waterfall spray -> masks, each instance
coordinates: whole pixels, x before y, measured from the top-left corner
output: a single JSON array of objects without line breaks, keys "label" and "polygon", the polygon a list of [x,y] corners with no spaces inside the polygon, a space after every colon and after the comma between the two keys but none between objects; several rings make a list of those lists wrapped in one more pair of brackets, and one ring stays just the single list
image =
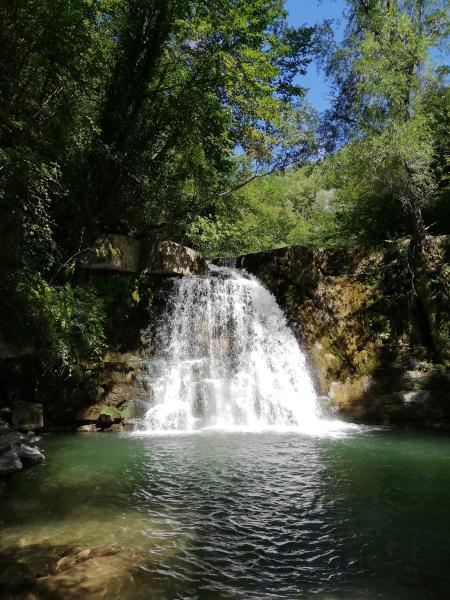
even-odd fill
[{"label": "waterfall spray", "polygon": [[146,431],[195,430],[209,428],[238,428],[252,430],[275,428],[295,428],[307,432],[323,429],[315,391],[307,369],[305,357],[272,294],[260,284],[256,278],[236,269],[212,266],[208,276],[181,279],[177,284],[159,334],[159,360],[155,361],[147,376],[151,395],[150,405],[145,416]]}]

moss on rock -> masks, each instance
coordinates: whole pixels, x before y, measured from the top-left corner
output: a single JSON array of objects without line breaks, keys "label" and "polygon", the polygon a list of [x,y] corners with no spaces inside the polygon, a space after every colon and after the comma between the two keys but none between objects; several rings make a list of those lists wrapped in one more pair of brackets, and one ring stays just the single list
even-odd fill
[{"label": "moss on rock", "polygon": [[[310,361],[318,391],[322,394],[329,394],[334,407],[346,418],[360,421],[384,423],[389,422],[419,423],[422,414],[424,424],[438,420],[439,393],[428,400],[420,411],[397,398],[386,400],[392,394],[427,389],[430,380],[424,379],[405,382],[404,374],[411,366],[425,360],[445,372],[450,362],[450,270],[448,264],[450,253],[450,238],[444,236],[429,239],[429,252],[414,283],[408,262],[409,240],[378,247],[358,247],[335,250],[312,249],[298,246],[238,258],[238,265],[255,274],[271,289],[284,309]],[[443,404],[440,415],[445,415],[447,409]],[[427,405],[433,408],[427,417]]]}]

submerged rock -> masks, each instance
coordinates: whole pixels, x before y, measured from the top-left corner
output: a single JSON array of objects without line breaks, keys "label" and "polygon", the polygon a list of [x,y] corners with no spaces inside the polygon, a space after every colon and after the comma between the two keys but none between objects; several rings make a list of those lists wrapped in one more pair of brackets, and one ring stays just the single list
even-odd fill
[{"label": "submerged rock", "polygon": [[56,573],[69,569],[78,564],[93,558],[98,557],[112,556],[120,552],[120,547],[116,545],[111,545],[92,549],[87,548],[76,553],[60,558],[56,563],[54,571]]},{"label": "submerged rock", "polygon": [[135,568],[135,558],[132,553],[123,551],[117,546],[113,545],[99,548],[81,550],[70,555],[64,556],[57,561],[52,572],[36,580],[33,584],[40,597],[48,597],[60,599],[101,598],[118,597],[125,584],[132,579],[132,573]]}]

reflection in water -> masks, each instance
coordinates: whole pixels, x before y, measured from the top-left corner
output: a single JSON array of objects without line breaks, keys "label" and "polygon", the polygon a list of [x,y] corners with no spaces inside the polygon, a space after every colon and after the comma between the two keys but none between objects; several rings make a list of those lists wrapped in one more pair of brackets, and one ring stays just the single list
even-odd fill
[{"label": "reflection in water", "polygon": [[[107,558],[113,566],[119,591],[108,590],[108,598],[290,599],[295,598],[443,598],[450,581],[447,571],[450,487],[448,473],[450,462],[450,442],[445,438],[387,431],[361,430],[341,439],[275,433],[243,434],[203,433],[173,436],[50,436],[45,439],[46,463],[21,475],[0,487],[0,516],[2,532],[0,547],[0,580],[4,583],[28,575],[30,582],[63,555],[85,548],[117,544],[127,552]],[[95,577],[101,577],[101,557],[96,564]],[[93,568],[85,563],[84,572],[90,574]]]}]

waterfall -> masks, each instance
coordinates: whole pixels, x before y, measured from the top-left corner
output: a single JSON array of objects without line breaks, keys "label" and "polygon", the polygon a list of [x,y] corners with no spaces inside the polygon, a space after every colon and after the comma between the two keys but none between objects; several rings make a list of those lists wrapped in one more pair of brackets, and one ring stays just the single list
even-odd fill
[{"label": "waterfall", "polygon": [[150,431],[186,430],[191,431],[210,427],[258,430],[270,428],[299,428],[304,431],[317,430],[320,418],[316,396],[306,365],[305,357],[272,294],[260,284],[256,278],[234,268],[212,266],[208,276],[179,279],[159,332],[159,358],[148,365],[147,384],[151,392],[150,405],[145,416],[145,430]]}]

